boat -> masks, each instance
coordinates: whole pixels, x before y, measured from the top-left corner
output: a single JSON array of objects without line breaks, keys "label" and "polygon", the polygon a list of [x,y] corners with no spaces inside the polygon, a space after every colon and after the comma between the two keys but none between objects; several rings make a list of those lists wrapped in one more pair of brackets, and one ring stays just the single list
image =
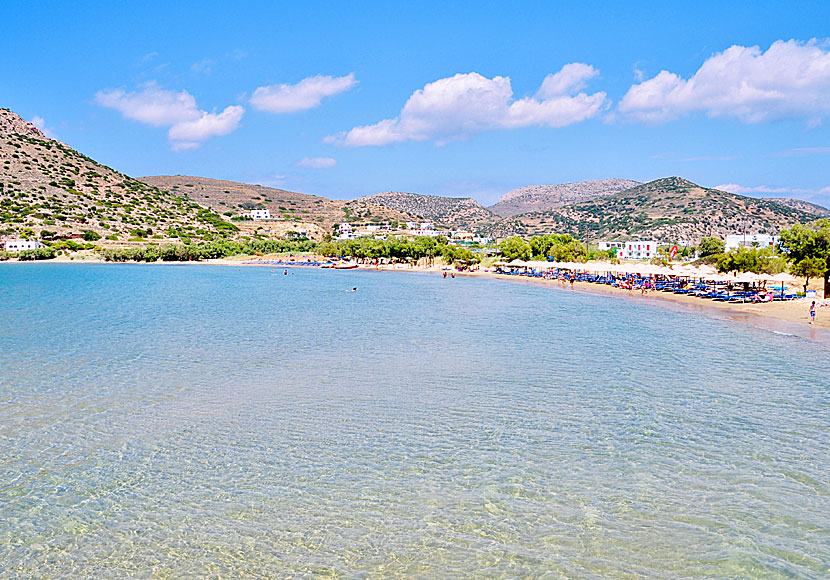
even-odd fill
[{"label": "boat", "polygon": [[358,264],[355,262],[348,262],[346,263],[342,263],[333,265],[332,268],[341,270],[354,269],[358,268]]}]

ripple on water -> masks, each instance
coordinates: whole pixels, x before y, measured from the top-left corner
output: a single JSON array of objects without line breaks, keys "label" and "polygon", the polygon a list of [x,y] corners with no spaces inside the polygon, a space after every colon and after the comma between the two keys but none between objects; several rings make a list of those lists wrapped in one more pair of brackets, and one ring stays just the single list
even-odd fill
[{"label": "ripple on water", "polygon": [[270,276],[269,269],[56,265],[0,268],[0,491],[0,559],[9,578],[246,577],[732,578],[827,577],[830,558],[830,404],[826,346],[690,313],[634,305],[625,300],[492,281],[390,273],[297,271],[291,276]]}]

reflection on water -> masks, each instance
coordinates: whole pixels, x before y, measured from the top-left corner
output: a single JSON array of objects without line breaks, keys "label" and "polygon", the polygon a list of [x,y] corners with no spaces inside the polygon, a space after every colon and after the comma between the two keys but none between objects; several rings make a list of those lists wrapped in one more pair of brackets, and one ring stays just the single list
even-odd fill
[{"label": "reflection on water", "polygon": [[4,578],[356,577],[609,578],[822,578],[830,574],[830,385],[826,373],[830,350],[822,344],[691,313],[645,307],[624,300],[492,281],[410,274],[295,270],[287,277],[264,268],[36,264],[0,266],[0,557]]}]

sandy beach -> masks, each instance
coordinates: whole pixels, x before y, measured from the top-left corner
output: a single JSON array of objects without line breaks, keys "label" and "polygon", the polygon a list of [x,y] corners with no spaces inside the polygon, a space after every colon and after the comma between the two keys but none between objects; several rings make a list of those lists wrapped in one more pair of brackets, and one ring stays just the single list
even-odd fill
[{"label": "sandy beach", "polygon": [[[818,307],[815,323],[810,325],[809,309],[812,298],[768,303],[724,303],[670,292],[650,291],[644,295],[637,291],[633,292],[607,285],[576,281],[573,286],[554,280],[513,275],[507,275],[481,269],[474,272],[453,271],[456,276],[471,277],[487,277],[514,283],[538,284],[562,291],[577,291],[612,296],[645,304],[669,306],[688,311],[707,312],[726,317],[734,321],[748,323],[775,331],[788,332],[815,339],[830,340],[830,300],[815,299]],[[289,257],[274,255],[259,256],[243,256],[191,262],[155,262],[154,265],[211,265],[245,267],[317,267],[286,263],[274,264],[278,260],[286,261]],[[440,263],[432,265],[399,264],[360,265],[359,270],[429,273],[440,276],[446,266]],[[63,256],[39,263],[104,263],[97,254],[88,253],[71,256]],[[5,262],[10,264],[19,262]]]}]

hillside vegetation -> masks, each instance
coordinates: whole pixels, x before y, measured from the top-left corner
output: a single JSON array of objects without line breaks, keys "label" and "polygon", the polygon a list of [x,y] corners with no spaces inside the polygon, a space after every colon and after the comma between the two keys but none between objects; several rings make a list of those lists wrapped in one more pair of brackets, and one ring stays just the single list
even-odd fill
[{"label": "hillside vegetation", "polygon": [[363,198],[351,201],[341,201],[263,186],[191,176],[176,175],[172,176],[151,176],[139,178],[145,183],[175,192],[188,198],[223,215],[227,219],[248,215],[252,209],[268,209],[274,221],[286,223],[296,230],[307,230],[311,227],[320,228],[320,232],[331,232],[334,225],[345,222],[357,224],[365,224],[394,222],[403,223],[416,218],[412,215]]},{"label": "hillside vegetation", "polygon": [[636,238],[660,241],[688,241],[696,243],[704,236],[715,236],[723,238],[727,235],[742,232],[777,234],[781,229],[797,223],[806,223],[816,219],[816,214],[797,209],[772,200],[751,198],[702,187],[680,177],[671,177],[650,182],[616,194],[540,212],[532,212],[508,218],[496,224],[490,233],[498,238],[516,235],[534,235],[552,232],[565,233],[584,239],[586,235],[590,240]]},{"label": "hillside vegetation", "polygon": [[472,198],[455,198],[397,192],[390,191],[366,196],[355,200],[379,204],[433,222],[439,225],[454,229],[477,229],[482,224],[488,224],[496,222],[499,218]]},{"label": "hillside vegetation", "polygon": [[236,228],[215,213],[180,195],[151,186],[98,163],[58,141],[47,137],[35,127],[7,109],[0,109],[0,235],[7,237],[74,238],[121,240],[134,239],[184,239],[207,240],[236,234]]},{"label": "hillside vegetation", "polygon": [[635,187],[641,183],[635,181],[617,178],[551,185],[540,185],[524,187],[512,190],[502,196],[499,201],[488,209],[499,216],[506,217],[537,211],[542,211],[573,203],[577,203],[614,194]]}]

